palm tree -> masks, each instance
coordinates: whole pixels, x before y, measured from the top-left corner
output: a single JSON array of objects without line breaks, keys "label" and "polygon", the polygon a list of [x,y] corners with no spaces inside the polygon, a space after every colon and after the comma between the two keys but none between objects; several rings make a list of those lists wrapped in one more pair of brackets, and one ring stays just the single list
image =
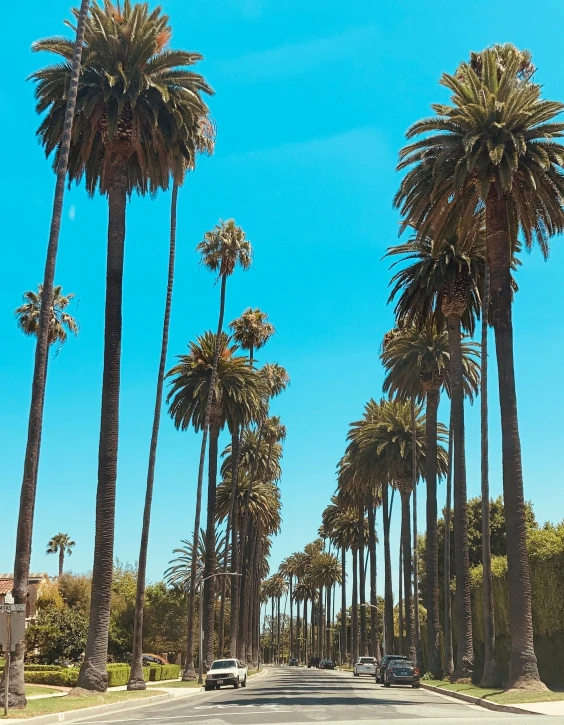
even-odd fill
[{"label": "palm tree", "polygon": [[[102,692],[108,687],[106,666],[111,593],[118,443],[122,313],[122,289],[127,198],[134,190],[141,194],[168,188],[171,172],[180,166],[180,158],[188,167],[194,155],[194,137],[199,121],[209,112],[200,94],[212,92],[202,77],[184,69],[202,59],[199,54],[167,50],[171,34],[168,17],[158,9],[150,14],[147,3],[135,4],[125,0],[122,8],[109,1],[102,7],[94,1],[85,31],[85,43],[68,168],[69,179],[79,183],[84,176],[88,193],[93,196],[97,189],[108,197],[109,208],[103,375],[96,519],[96,532],[89,631],[78,687]],[[62,131],[62,112],[69,75],[69,61],[73,51],[72,43],[58,36],[37,42],[33,49],[57,54],[64,60],[31,75],[37,82],[38,112],[47,111],[38,131],[47,156],[54,152],[57,163]]]},{"label": "palm tree", "polygon": [[[224,333],[217,335],[207,332],[189,345],[189,354],[179,356],[179,363],[168,372],[167,377],[172,377],[171,388],[166,401],[170,403],[169,411],[176,427],[185,430],[192,424],[197,431],[204,429],[209,424],[210,442],[208,464],[208,485],[206,551],[210,553],[205,562],[204,577],[208,577],[215,572],[214,542],[215,538],[215,511],[219,433],[226,423],[232,431],[234,426],[251,419],[262,410],[264,394],[263,380],[249,364],[244,356],[235,356],[237,347],[231,345],[231,338]],[[214,599],[214,584],[209,578],[204,587],[204,629],[206,640],[206,660],[210,665],[213,659]],[[212,400],[212,415],[209,406],[210,389]],[[194,583],[189,590],[194,590]],[[192,566],[197,565],[194,559]]]},{"label": "palm tree", "polygon": [[65,555],[72,556],[72,550],[76,544],[69,536],[68,534],[59,533],[50,539],[47,545],[46,554],[59,554],[59,563],[58,572],[59,580],[63,575]]},{"label": "palm tree", "polygon": [[[143,639],[143,622],[146,576],[146,566],[157,448],[159,432],[166,359],[167,354],[176,251],[176,228],[178,193],[186,170],[180,169],[180,178],[174,178],[171,201],[170,235],[167,285],[160,356],[157,380],[155,404],[149,453],[148,469],[139,558],[138,562],[132,657],[132,665],[127,690],[146,690],[142,667]],[[209,118],[201,120],[196,133],[195,150],[209,155],[213,153],[215,141],[215,127]],[[195,157],[190,164],[191,171],[195,169]]]},{"label": "palm tree", "polygon": [[[63,201],[77,96],[77,92],[81,68],[85,28],[91,0],[81,0],[72,56],[69,60],[70,76],[64,95],[65,100],[62,124],[62,134],[56,171],[56,182],[42,288],[46,291],[43,297],[37,335],[26,448],[18,518],[14,568],[14,597],[17,604],[26,604],[30,565],[32,533],[35,508],[36,490],[45,395],[50,326],[49,315],[52,304],[56,261],[63,209]],[[23,640],[17,647],[11,660],[10,681],[10,706],[17,709],[26,707],[23,667],[25,644]],[[0,704],[4,701],[4,687],[1,687]]]},{"label": "palm tree", "polygon": [[[416,436],[412,435],[412,424],[411,405],[400,400],[382,400],[378,406],[371,401],[373,411],[371,419],[362,421],[352,426],[348,436],[358,447],[359,459],[381,468],[380,478],[394,483],[400,493],[402,504],[402,539],[406,633],[408,654],[413,655],[414,639],[411,594],[411,555],[410,496],[414,479],[412,469],[414,459],[416,462],[418,476],[425,471],[427,453],[425,432],[426,421],[419,405],[415,409]],[[446,470],[446,452],[442,446],[437,446],[436,453],[438,470],[442,475]],[[444,440],[446,429],[438,424],[438,440]],[[416,456],[413,457],[413,438],[416,443]]]},{"label": "palm tree", "polygon": [[[409,323],[386,335],[382,351],[382,361],[387,372],[383,390],[413,403],[426,400],[426,447],[430,454],[426,459],[427,504],[426,564],[428,669],[437,677],[441,676],[440,644],[439,639],[439,589],[438,566],[437,503],[437,471],[436,467],[437,417],[441,388],[445,386],[449,395],[451,390],[450,359],[448,334],[440,320],[435,324],[430,319],[421,329]],[[465,393],[472,399],[477,390],[479,378],[479,368],[476,361],[477,345],[465,340],[461,344],[462,352],[463,382]],[[429,269],[417,276],[419,280],[428,280]],[[417,572],[414,581],[418,581]],[[415,256],[412,249],[410,256]],[[406,288],[411,292],[411,285]]]},{"label": "palm tree", "polygon": [[395,200],[406,219],[421,231],[429,230],[436,236],[451,224],[452,217],[461,220],[471,218],[480,204],[485,208],[487,256],[490,276],[491,307],[496,346],[502,430],[504,506],[508,528],[507,553],[508,559],[509,615],[511,638],[509,687],[540,688],[541,684],[533,645],[530,576],[526,547],[526,527],[520,443],[516,400],[513,343],[511,268],[513,242],[520,230],[528,249],[536,242],[546,256],[550,237],[564,230],[564,177],[562,170],[564,147],[555,140],[564,133],[564,124],[555,120],[564,105],[541,99],[541,87],[530,80],[532,66],[529,55],[507,45],[485,49],[479,56],[479,73],[475,63],[463,63],[454,75],[443,74],[440,83],[452,92],[451,105],[441,104],[433,107],[436,115],[414,124],[408,132],[408,137],[425,136],[402,149],[400,168],[409,168]]},{"label": "palm tree", "polygon": [[[248,308],[240,317],[230,323],[234,339],[243,349],[249,351],[249,360],[252,367],[254,364],[254,351],[263,347],[276,330],[269,322],[266,314],[257,309]],[[234,657],[237,650],[237,624],[239,616],[239,587],[238,582],[233,582],[231,593],[230,627],[231,635],[230,652]],[[231,570],[233,574],[239,572],[238,543],[238,528],[231,526],[231,549],[232,553]],[[232,507],[234,504],[237,485],[238,465],[237,455],[235,455],[232,471]],[[240,430],[236,429],[232,436],[232,450],[237,454],[240,450],[239,446]],[[227,566],[227,552],[224,564]],[[231,520],[236,524],[236,517]],[[220,633],[224,629],[220,625]],[[222,606],[224,600],[222,595]]]}]

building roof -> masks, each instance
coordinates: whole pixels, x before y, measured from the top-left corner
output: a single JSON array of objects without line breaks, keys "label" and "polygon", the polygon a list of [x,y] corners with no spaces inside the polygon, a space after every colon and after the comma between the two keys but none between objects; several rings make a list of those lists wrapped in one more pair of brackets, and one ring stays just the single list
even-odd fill
[{"label": "building roof", "polygon": [[4,595],[12,591],[13,587],[13,579],[5,578],[0,578],[0,595]]}]

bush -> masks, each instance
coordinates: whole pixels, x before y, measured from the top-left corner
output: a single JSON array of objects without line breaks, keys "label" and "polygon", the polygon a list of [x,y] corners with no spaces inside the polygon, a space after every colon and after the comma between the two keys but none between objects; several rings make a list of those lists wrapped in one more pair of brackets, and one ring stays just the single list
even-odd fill
[{"label": "bush", "polygon": [[65,669],[46,671],[25,671],[24,676],[25,682],[29,684],[34,684],[49,685],[63,687],[72,687],[76,686],[78,680],[79,668],[73,669],[69,668]]},{"label": "bush", "polygon": [[46,664],[24,664],[24,672],[31,672],[54,671],[59,671],[64,669],[62,665]]},{"label": "bush", "polygon": [[154,665],[150,667],[150,681],[153,682],[165,680],[178,679],[180,671],[180,665],[170,664],[168,665]]}]

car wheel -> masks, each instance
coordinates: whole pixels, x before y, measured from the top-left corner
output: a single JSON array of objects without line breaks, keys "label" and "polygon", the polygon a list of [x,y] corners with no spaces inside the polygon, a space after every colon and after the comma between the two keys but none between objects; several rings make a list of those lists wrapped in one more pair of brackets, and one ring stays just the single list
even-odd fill
[{"label": "car wheel", "polygon": [[236,679],[233,686],[235,688],[233,689],[238,689],[240,685],[240,683],[238,679]]},{"label": "car wheel", "polygon": [[246,687],[247,685],[247,678],[246,676],[241,684],[242,687]]}]

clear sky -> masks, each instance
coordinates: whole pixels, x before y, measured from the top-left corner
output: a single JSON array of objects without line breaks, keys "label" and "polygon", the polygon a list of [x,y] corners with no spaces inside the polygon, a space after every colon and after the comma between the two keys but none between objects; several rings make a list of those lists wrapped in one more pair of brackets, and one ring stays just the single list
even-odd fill
[{"label": "clear sky", "polygon": [[[383,334],[394,322],[386,303],[389,270],[381,255],[397,239],[398,217],[391,204],[399,179],[394,167],[405,129],[445,96],[437,80],[475,49],[506,40],[532,51],[546,98],[564,100],[561,48],[562,4],[554,0],[538,0],[533,11],[524,0],[475,1],[472,5],[435,0],[405,2],[349,0],[163,0],[174,29],[173,47],[203,52],[201,70],[217,92],[210,105],[219,130],[215,158],[202,161],[181,192],[178,235],[179,247],[168,366],[194,336],[216,324],[219,294],[212,275],[200,268],[194,250],[204,232],[223,218],[235,217],[255,246],[254,268],[228,281],[227,321],[251,305],[266,310],[278,331],[259,359],[284,364],[292,377],[291,389],[272,406],[288,428],[282,478],[283,528],[273,547],[273,565],[315,537],[322,511],[335,487],[335,465],[343,452],[348,423],[360,417],[365,401],[381,394],[382,372],[377,353]],[[17,2],[5,5],[10,70],[0,87],[4,163],[2,243],[5,293],[0,300],[0,512],[0,571],[11,571],[26,433],[34,343],[19,332],[12,316],[23,292],[41,282],[54,184],[53,173],[33,135],[37,126],[32,85],[25,76],[49,60],[29,53],[33,39],[63,32],[71,0],[27,1],[25,15]],[[78,296],[74,311],[81,324],[80,337],[71,340],[50,365],[31,569],[57,573],[57,558],[44,555],[46,540],[59,531],[68,532],[78,543],[69,565],[78,572],[92,567],[100,403],[107,210],[104,198],[89,199],[81,187],[66,195],[56,282]],[[137,559],[166,281],[169,194],[154,200],[133,198],[128,211],[125,269],[121,415],[115,556],[130,563]],[[561,294],[564,245],[556,238],[548,264],[537,251],[524,255],[515,307],[515,349],[526,496],[533,500],[538,520],[562,520],[564,513],[561,416],[564,394],[559,378],[564,350]],[[153,581],[159,579],[180,540],[191,536],[199,440],[193,433],[177,433],[165,411],[162,418],[148,572]],[[479,412],[476,405],[467,415],[469,494],[479,493]],[[494,496],[501,491],[498,410],[492,370],[491,483]]]}]

